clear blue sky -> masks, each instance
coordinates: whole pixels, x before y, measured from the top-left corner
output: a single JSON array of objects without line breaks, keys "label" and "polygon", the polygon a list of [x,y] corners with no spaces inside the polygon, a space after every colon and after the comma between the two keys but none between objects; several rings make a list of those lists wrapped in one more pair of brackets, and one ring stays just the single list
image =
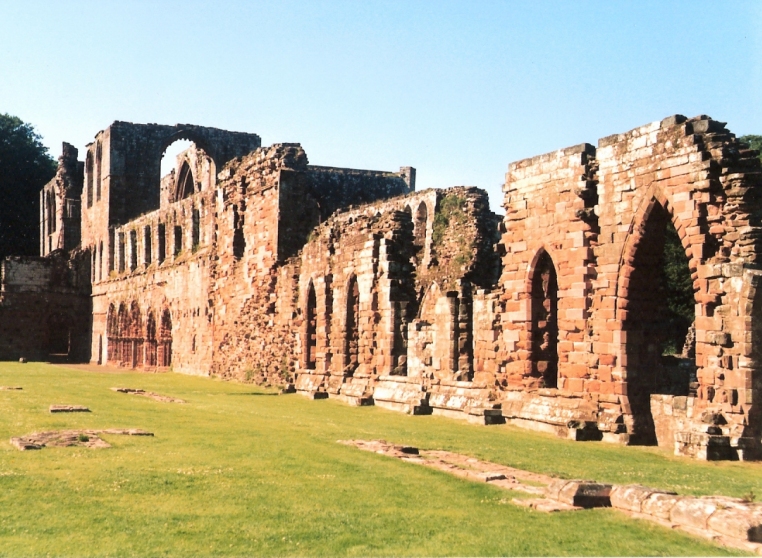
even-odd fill
[{"label": "clear blue sky", "polygon": [[181,2],[40,2],[0,0],[0,109],[35,125],[56,158],[63,140],[81,148],[113,121],[192,123],[260,134],[264,143],[300,142],[314,164],[390,170],[409,165],[418,168],[418,188],[471,184],[488,189],[495,209],[503,202],[499,189],[509,162],[619,132],[674,114],[708,114],[727,123],[736,134],[762,133],[762,0],[656,1],[379,2],[364,0],[341,2],[233,1]]}]

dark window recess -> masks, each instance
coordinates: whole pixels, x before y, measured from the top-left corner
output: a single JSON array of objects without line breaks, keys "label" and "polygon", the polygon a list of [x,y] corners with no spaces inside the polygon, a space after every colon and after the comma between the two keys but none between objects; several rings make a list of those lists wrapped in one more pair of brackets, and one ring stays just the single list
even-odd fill
[{"label": "dark window recess", "polygon": [[120,273],[125,271],[125,254],[126,250],[125,237],[124,233],[119,233],[119,255],[118,270]]},{"label": "dark window recess", "polygon": [[150,226],[146,226],[144,229],[144,262],[146,266],[150,265],[152,261],[152,232]]},{"label": "dark window recess", "polygon": [[200,215],[198,209],[193,209],[192,214],[192,247],[194,251],[197,249],[200,242]]},{"label": "dark window recess", "polygon": [[234,228],[233,243],[233,252],[236,259],[242,258],[244,254],[246,246],[246,243],[243,230],[244,222],[244,216],[239,214],[237,206],[233,206],[233,224]]},{"label": "dark window recess", "polygon": [[133,271],[137,268],[137,259],[138,261],[137,252],[137,232],[133,229],[130,233],[130,270]]},{"label": "dark window recess", "polygon": [[166,256],[166,230],[164,224],[158,224],[158,262],[161,263],[163,262]]},{"label": "dark window recess", "polygon": [[174,255],[177,256],[182,250],[182,226],[174,226]]}]

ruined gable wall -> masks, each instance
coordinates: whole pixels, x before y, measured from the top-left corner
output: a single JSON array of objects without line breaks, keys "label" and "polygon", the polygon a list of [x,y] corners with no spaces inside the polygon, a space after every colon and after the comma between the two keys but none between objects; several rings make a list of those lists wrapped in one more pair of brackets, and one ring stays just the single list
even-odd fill
[{"label": "ruined gable wall", "polygon": [[283,144],[260,149],[248,156],[230,163],[219,175],[217,206],[217,248],[212,274],[214,278],[210,298],[214,302],[215,322],[215,357],[211,371],[219,376],[261,381],[285,382],[294,370],[295,334],[296,264],[281,265],[279,257],[280,230],[281,222],[289,217],[281,203],[280,173],[302,172],[306,165],[306,154],[297,144]]},{"label": "ruined gable wall", "polygon": [[[614,360],[612,380],[624,396],[625,409],[636,417],[630,427],[638,434],[637,405],[643,406],[636,381],[639,356],[633,347],[639,339],[629,325],[633,314],[638,312],[632,290],[638,287],[630,280],[636,272],[638,251],[645,238],[648,219],[656,202],[666,209],[677,230],[690,261],[696,301],[696,358],[698,386],[695,399],[688,398],[695,408],[693,420],[699,421],[701,413],[720,414],[732,425],[721,429],[732,437],[759,431],[756,416],[758,361],[754,358],[752,286],[758,273],[760,253],[759,198],[760,177],[759,164],[753,152],[745,151],[723,124],[704,116],[688,120],[678,115],[623,134],[602,139],[598,148],[601,244],[597,252],[599,266],[597,307],[593,314],[595,332],[613,329],[615,337],[610,345],[597,346],[599,353]],[[706,453],[710,436],[701,433],[699,424],[678,435],[676,451]]]},{"label": "ruined gable wall", "polygon": [[64,143],[62,153],[58,160],[58,166],[56,174],[52,180],[44,186],[40,193],[40,255],[44,256],[55,250],[61,249],[69,251],[78,247],[80,243],[81,231],[80,201],[84,177],[84,163],[77,161],[78,150],[68,143]]},{"label": "ruined gable wall", "polygon": [[107,176],[111,177],[110,196],[110,224],[122,224],[143,213],[157,209],[159,205],[159,191],[157,187],[160,177],[160,165],[162,156],[168,145],[179,139],[189,139],[209,154],[218,169],[231,159],[247,154],[260,146],[260,136],[192,125],[167,126],[154,124],[138,124],[116,121],[109,128],[108,149],[104,149],[104,157],[109,154]]}]

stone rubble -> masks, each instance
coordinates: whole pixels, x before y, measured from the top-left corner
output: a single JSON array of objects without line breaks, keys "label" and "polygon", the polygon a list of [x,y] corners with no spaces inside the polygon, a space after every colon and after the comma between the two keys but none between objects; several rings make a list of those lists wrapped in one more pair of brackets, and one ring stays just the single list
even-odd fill
[{"label": "stone rubble", "polygon": [[115,435],[146,436],[151,436],[155,434],[139,429],[105,429],[95,430],[89,429],[87,430],[72,430],[39,432],[19,437],[12,437],[9,442],[21,451],[42,449],[44,447],[58,447],[81,446],[91,448],[107,448],[111,446],[99,436],[100,434]]},{"label": "stone rubble", "polygon": [[110,389],[116,392],[147,397],[161,402],[174,403],[185,403],[185,401],[181,399],[162,395],[152,392],[148,392],[141,389],[118,387],[114,387]]}]

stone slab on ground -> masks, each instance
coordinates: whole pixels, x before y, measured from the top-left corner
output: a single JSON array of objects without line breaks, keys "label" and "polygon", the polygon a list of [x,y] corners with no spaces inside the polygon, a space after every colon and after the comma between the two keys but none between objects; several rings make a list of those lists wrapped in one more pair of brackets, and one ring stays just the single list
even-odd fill
[{"label": "stone slab on ground", "polygon": [[90,430],[72,430],[39,432],[17,437],[11,437],[10,442],[13,446],[22,451],[40,449],[44,447],[61,447],[80,446],[92,448],[107,448],[111,445],[98,436],[102,434],[141,436],[153,436],[153,433],[138,429],[106,429]]},{"label": "stone slab on ground", "polygon": [[50,413],[76,412],[92,412],[88,407],[77,405],[50,405],[49,410]]},{"label": "stone slab on ground", "polygon": [[110,389],[116,392],[147,397],[161,402],[176,403],[185,403],[185,401],[181,399],[168,396],[161,395],[153,392],[149,392],[142,389],[138,389],[121,387],[115,387]]}]

